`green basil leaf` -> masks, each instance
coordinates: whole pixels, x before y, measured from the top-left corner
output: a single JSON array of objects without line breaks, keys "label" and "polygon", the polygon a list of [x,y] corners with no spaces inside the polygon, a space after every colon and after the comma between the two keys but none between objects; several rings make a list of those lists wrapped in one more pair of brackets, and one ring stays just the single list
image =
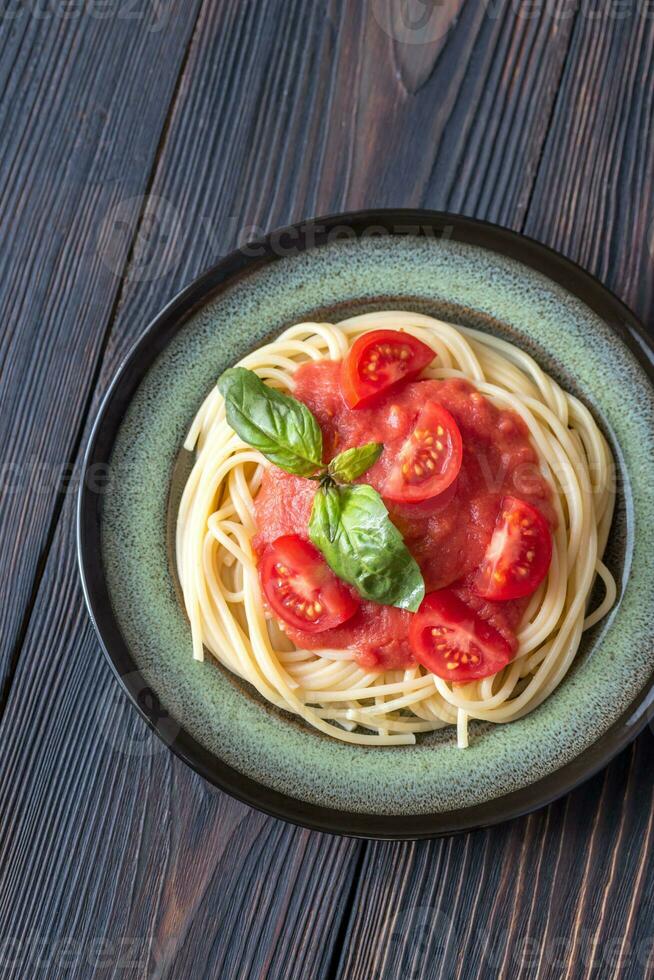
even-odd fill
[{"label": "green basil leaf", "polygon": [[329,475],[336,480],[345,483],[350,483],[367,471],[376,461],[383,450],[383,443],[372,442],[362,446],[349,449],[339,454],[330,461],[328,468]]},{"label": "green basil leaf", "polygon": [[322,466],[322,433],[317,421],[307,407],[299,401],[268,386],[252,371],[238,367],[226,370],[218,381],[218,387],[225,400],[227,420],[229,424],[244,441],[259,451],[271,462],[290,473],[303,476],[311,476]]},{"label": "green basil leaf", "polygon": [[416,611],[425,595],[424,581],[418,565],[406,547],[400,533],[392,523],[381,497],[373,488],[367,485],[343,486],[326,485],[320,488],[315,495],[309,526],[309,536],[338,577],[354,586],[363,597],[378,603]]}]

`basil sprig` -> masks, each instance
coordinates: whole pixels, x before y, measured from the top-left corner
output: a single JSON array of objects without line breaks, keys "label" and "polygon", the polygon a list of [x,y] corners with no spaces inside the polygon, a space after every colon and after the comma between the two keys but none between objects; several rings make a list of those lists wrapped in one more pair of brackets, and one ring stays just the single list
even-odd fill
[{"label": "basil sprig", "polygon": [[218,381],[218,387],[225,400],[227,420],[229,424],[244,441],[261,452],[271,462],[290,473],[302,476],[311,476],[322,467],[322,435],[320,427],[313,415],[303,403],[264,384],[254,372],[238,367],[225,371]]},{"label": "basil sprig", "polygon": [[277,466],[290,473],[321,481],[313,502],[308,535],[337,576],[355,587],[364,598],[378,603],[416,611],[425,595],[425,586],[419,567],[405,545],[400,533],[391,521],[381,496],[369,484],[347,485],[367,471],[377,460],[383,449],[383,444],[373,442],[341,452],[326,466],[322,462],[322,434],[317,420],[303,403],[268,386],[253,372],[243,368],[226,370],[217,383],[225,401],[227,421],[239,436]]},{"label": "basil sprig", "polygon": [[418,565],[407,549],[400,533],[391,521],[387,510],[379,494],[370,485],[337,486],[327,485],[320,488],[315,496],[309,526],[309,536],[314,545],[321,551],[330,567],[342,579],[355,587],[364,598],[383,604],[416,611],[425,596],[424,581]]},{"label": "basil sprig", "polygon": [[348,449],[334,457],[328,465],[328,473],[336,482],[350,483],[365,472],[377,461],[383,450],[383,443],[372,442],[361,446]]}]

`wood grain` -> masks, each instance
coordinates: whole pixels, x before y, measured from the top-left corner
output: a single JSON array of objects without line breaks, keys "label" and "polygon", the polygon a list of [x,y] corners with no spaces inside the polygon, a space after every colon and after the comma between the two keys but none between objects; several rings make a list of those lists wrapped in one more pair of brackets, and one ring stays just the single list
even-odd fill
[{"label": "wood grain", "polygon": [[652,804],[651,766],[654,759],[654,742],[650,733],[591,782],[543,811],[492,830],[425,844],[369,844],[337,976],[350,978],[369,977],[514,977],[648,976],[653,966],[651,928],[654,901],[645,884],[654,872],[651,838]]},{"label": "wood grain", "polygon": [[612,16],[608,8],[601,18],[578,17],[570,51],[524,230],[574,259],[605,282],[654,330],[654,103],[654,22],[643,6],[635,5],[627,16]]},{"label": "wood grain", "polygon": [[[651,760],[651,735],[586,788],[541,814],[486,833],[424,845],[370,845],[322,837],[272,821],[215,792],[168,753],[126,705],[101,657],[83,609],[74,560],[72,495],[15,504],[4,525],[14,543],[10,565],[22,549],[32,564],[20,582],[16,616],[6,625],[18,652],[0,732],[3,820],[0,830],[0,940],[5,976],[277,977],[515,976],[513,959],[523,936],[541,939],[529,976],[560,976],[548,952],[561,927],[641,943],[648,930],[637,903],[649,912],[651,782],[644,777]],[[9,284],[48,269],[43,302],[25,317],[21,374],[13,377],[8,352],[2,364],[3,405],[32,415],[34,433],[57,432],[58,446],[79,467],[74,430],[85,432],[118,362],[153,314],[183,285],[253,231],[317,213],[355,207],[418,205],[457,209],[515,226],[549,216],[547,195],[534,186],[557,156],[546,137],[549,118],[563,139],[562,102],[556,95],[562,72],[572,94],[574,69],[565,61],[569,43],[580,61],[583,46],[569,20],[518,17],[509,9],[487,17],[479,5],[461,4],[444,37],[417,59],[381,28],[373,3],[229,0],[205,1],[194,30],[180,17],[165,31],[171,65],[184,67],[177,80],[165,78],[172,110],[147,139],[150,152],[130,156],[117,137],[119,97],[130,100],[131,130],[146,111],[143,78],[167,68],[138,55],[128,92],[112,48],[104,49],[93,26],[78,22],[60,56],[35,66],[29,40],[17,41],[7,57],[54,85],[71,67],[71,45],[91,51],[100,82],[85,96],[90,107],[111,100],[112,125],[92,130],[90,159],[102,159],[101,189],[116,204],[135,187],[148,189],[138,209],[119,208],[97,254],[98,208],[84,192],[74,203],[74,233],[62,241],[51,224],[37,225],[60,199],[65,182],[54,180],[28,203],[26,221],[48,256],[11,266]],[[97,299],[104,261],[115,263],[123,277]],[[38,127],[24,136],[28,155],[41,153]],[[22,385],[45,388],[40,400],[15,394]],[[56,105],[55,119],[68,118],[71,95]],[[1,52],[0,65],[10,90],[15,76]],[[629,41],[600,42],[617,57]],[[38,338],[53,349],[26,355]],[[477,926],[490,927],[486,952]],[[91,272],[80,260],[92,252]],[[438,913],[435,929],[423,924]]]},{"label": "wood grain", "polygon": [[193,22],[198,0],[167,5],[167,28],[159,31],[150,6],[141,19],[58,16],[54,13],[32,16],[31,4],[23,4],[0,29],[0,233],[3,243],[0,266],[0,442],[3,448],[0,478],[0,591],[6,598],[0,610],[0,710],[8,688],[34,590],[43,566],[78,442],[91,388],[118,290],[125,253],[108,267],[96,246],[103,217],[122,199],[130,202],[126,207],[137,215]]},{"label": "wood grain", "polygon": [[[259,976],[265,962],[274,976],[323,976],[332,953],[330,942],[342,915],[360,843],[310,833],[268,818],[212,789],[178,760],[146,729],[119,690],[99,651],[82,603],[76,568],[71,560],[74,514],[66,505],[43,580],[50,585],[42,610],[45,619],[33,618],[26,640],[30,663],[22,658],[9,710],[0,729],[3,762],[0,778],[3,819],[0,831],[0,967],[3,977],[27,977],[46,967],[48,977],[87,978],[109,966],[120,976],[129,963],[142,976],[168,976],[173,962],[175,976],[195,976],[201,968],[213,976]],[[286,964],[286,943],[295,949],[295,964]]]},{"label": "wood grain", "polygon": [[[139,318],[144,324],[157,309],[160,295],[171,296],[200,270],[255,233],[305,217],[361,207],[424,206],[464,211],[515,226],[521,224],[546,133],[539,121],[550,116],[568,42],[566,31],[546,20],[542,24],[513,16],[485,19],[469,4],[452,28],[428,79],[417,92],[409,93],[398,73],[398,47],[380,26],[371,3],[329,2],[326,8],[300,0],[260,4],[205,4],[190,53],[180,100],[175,105],[151,193],[169,203],[179,215],[179,235],[161,245],[161,276],[154,282],[129,281],[107,352],[112,363],[126,347],[123,335]],[[238,31],[239,45],[227,48],[228,26]],[[237,104],[234,89],[242,90]]]}]

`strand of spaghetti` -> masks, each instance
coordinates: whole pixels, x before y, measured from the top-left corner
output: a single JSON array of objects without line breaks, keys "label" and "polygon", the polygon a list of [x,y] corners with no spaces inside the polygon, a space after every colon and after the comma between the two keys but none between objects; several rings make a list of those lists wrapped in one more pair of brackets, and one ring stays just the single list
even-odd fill
[{"label": "strand of spaghetti", "polygon": [[335,690],[307,690],[305,693],[308,699],[312,700],[323,699],[330,702],[346,700],[348,697],[354,700],[367,699],[379,694],[396,695],[411,691],[422,690],[427,691],[432,682],[432,675],[422,674],[416,681],[405,684],[399,683],[386,684],[373,682],[381,675],[371,675],[374,681],[367,685],[362,685],[347,691]]},{"label": "strand of spaghetti", "polygon": [[[394,711],[404,709],[415,702],[423,699],[428,694],[426,690],[416,690],[409,693],[403,693],[402,696],[394,698],[389,701],[385,702],[381,710],[384,711]],[[360,710],[361,713],[368,716],[380,714],[380,706],[376,704],[364,706]]]},{"label": "strand of spaghetti", "polygon": [[[464,697],[460,690],[455,690],[444,680],[434,675],[433,682],[441,697],[454,707],[465,709],[471,716],[480,717],[477,713],[477,701]],[[514,660],[505,670],[503,683],[496,694],[484,701],[484,708],[489,711],[498,705],[502,705],[508,698],[514,687],[519,675],[519,664]]]},{"label": "strand of spaghetti", "polygon": [[584,631],[589,629],[604,617],[614,605],[617,593],[617,586],[614,578],[608,569],[600,559],[596,564],[596,569],[603,582],[605,589],[605,596],[602,602],[592,613],[588,615],[584,621],[583,627]]},{"label": "strand of spaghetti", "polygon": [[[352,652],[349,650],[337,650],[325,648],[319,651],[307,650],[294,650],[292,655],[304,659],[308,659],[317,657],[332,661],[338,660],[352,662]],[[283,651],[282,657],[292,656]]]},{"label": "strand of spaghetti", "polygon": [[540,392],[545,403],[565,419],[567,412],[565,395],[554,381],[544,372],[533,358],[522,349],[498,337],[469,328],[461,327],[461,331],[464,335],[478,342],[481,346],[491,350],[500,352],[510,363],[514,365],[534,383]]},{"label": "strand of spaghetti", "polygon": [[348,348],[348,343],[342,331],[335,328],[332,324],[307,322],[290,327],[280,336],[279,340],[284,343],[296,337],[312,338],[322,340],[323,344],[317,343],[307,344],[314,349],[314,359],[319,359],[322,355],[323,346],[327,348],[330,359],[337,360],[344,356]]},{"label": "strand of spaghetti", "polygon": [[467,748],[469,743],[468,734],[468,713],[459,707],[457,715],[457,744],[459,748]]},{"label": "strand of spaghetti", "polygon": [[[391,733],[414,733],[434,731],[438,727],[428,722],[412,721],[387,717],[384,721],[384,727]],[[355,728],[358,724],[368,728],[378,729],[377,724],[369,718],[360,715],[353,710],[347,715],[343,712],[330,712],[325,709],[318,709],[317,714],[322,718],[336,721],[340,724],[352,724]]]}]

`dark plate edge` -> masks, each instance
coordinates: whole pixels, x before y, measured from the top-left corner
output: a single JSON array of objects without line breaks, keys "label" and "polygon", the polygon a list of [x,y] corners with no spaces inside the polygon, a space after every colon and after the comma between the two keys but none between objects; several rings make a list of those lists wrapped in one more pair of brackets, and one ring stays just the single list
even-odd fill
[{"label": "dark plate edge", "polygon": [[[654,383],[654,348],[643,326],[629,308],[597,279],[575,263],[536,240],[491,223],[451,213],[412,209],[361,210],[324,216],[281,228],[229,254],[183,289],[157,315],[122,360],[100,405],[85,451],[77,505],[77,552],[83,591],[89,614],[111,669],[143,719],[177,755],[204,778],[233,797],[272,816],[314,830],[359,838],[394,840],[426,839],[488,827],[519,817],[551,803],[599,772],[643,730],[648,721],[648,709],[654,700],[653,677],[627,711],[597,742],[556,771],[514,792],[462,810],[411,816],[362,814],[313,805],[273,790],[243,775],[213,755],[182,728],[172,742],[162,728],[160,705],[135,665],[115,621],[98,559],[100,528],[99,496],[88,489],[86,478],[89,467],[109,457],[101,452],[104,420],[126,385],[121,402],[125,408],[145,373],[179,327],[226,282],[280,257],[274,246],[285,236],[297,241],[308,228],[315,229],[312,245],[298,244],[298,251],[321,244],[335,228],[349,228],[358,233],[377,225],[396,235],[422,234],[426,230],[498,252],[545,275],[589,306],[620,336]],[[256,259],[246,253],[255,249],[263,251]],[[146,365],[137,369],[147,351]]]}]

